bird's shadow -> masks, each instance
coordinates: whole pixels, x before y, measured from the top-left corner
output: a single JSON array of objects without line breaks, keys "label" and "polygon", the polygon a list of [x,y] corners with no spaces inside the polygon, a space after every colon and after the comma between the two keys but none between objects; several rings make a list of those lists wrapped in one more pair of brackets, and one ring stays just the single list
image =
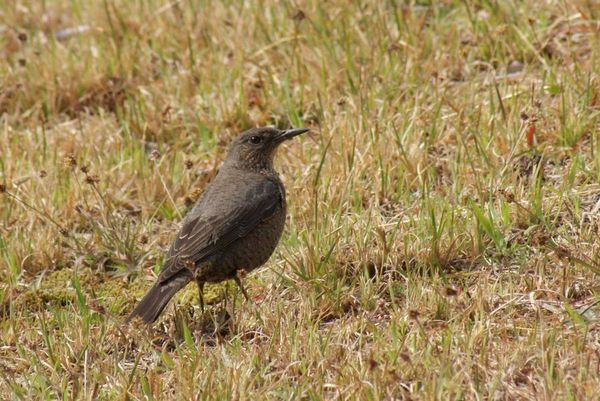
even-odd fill
[{"label": "bird's shadow", "polygon": [[170,340],[170,345],[166,348],[176,347],[183,344],[192,339],[196,345],[201,344],[209,347],[216,346],[224,341],[227,341],[238,332],[238,322],[242,300],[237,296],[232,296],[226,294],[220,302],[212,305],[208,305],[202,310],[197,307],[192,307],[176,308],[174,316],[171,319],[171,324],[166,333]]},{"label": "bird's shadow", "polygon": [[202,311],[198,309],[191,314],[189,312],[177,311],[174,321],[176,329],[176,337],[184,339],[186,326],[196,343],[202,342],[204,345],[215,346],[221,340],[227,340],[235,331],[235,316],[227,305],[221,304],[211,308],[206,308]]}]

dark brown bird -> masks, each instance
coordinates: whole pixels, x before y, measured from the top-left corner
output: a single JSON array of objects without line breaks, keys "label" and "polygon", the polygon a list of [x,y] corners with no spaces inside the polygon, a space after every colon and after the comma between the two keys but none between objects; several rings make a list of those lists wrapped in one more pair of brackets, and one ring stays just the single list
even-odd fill
[{"label": "dark brown bird", "polygon": [[231,143],[228,154],[215,179],[211,182],[188,215],[184,219],[182,227],[170,248],[164,265],[155,284],[131,313],[127,320],[138,316],[147,323],[154,322],[175,294],[193,280],[198,284],[200,303],[203,309],[203,287],[206,282],[218,282],[229,279],[235,280],[247,300],[247,294],[238,275],[240,271],[248,272],[262,266],[273,253],[283,231],[286,215],[286,199],[284,186],[273,166],[273,157],[278,146],[285,141],[309,130],[303,129],[280,130],[273,128],[253,128],[241,134]]}]

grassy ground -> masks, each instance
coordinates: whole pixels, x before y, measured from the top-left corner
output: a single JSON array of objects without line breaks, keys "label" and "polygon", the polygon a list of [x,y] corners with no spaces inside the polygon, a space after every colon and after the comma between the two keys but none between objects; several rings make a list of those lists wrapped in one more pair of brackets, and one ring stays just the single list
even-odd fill
[{"label": "grassy ground", "polygon": [[[0,360],[0,399],[501,399],[597,399],[600,395],[600,172],[600,3],[594,0],[550,1],[461,1],[425,2],[341,1],[259,2],[223,1],[29,0],[0,3]],[[285,236],[269,264],[246,280],[254,302],[246,303],[234,285],[209,288],[211,305],[203,315],[198,309],[195,287],[189,286],[152,328],[124,326],[123,319],[153,280],[182,217],[217,170],[229,141],[237,132],[255,125],[310,127],[314,135],[289,143],[277,159],[288,193],[290,209]]]}]

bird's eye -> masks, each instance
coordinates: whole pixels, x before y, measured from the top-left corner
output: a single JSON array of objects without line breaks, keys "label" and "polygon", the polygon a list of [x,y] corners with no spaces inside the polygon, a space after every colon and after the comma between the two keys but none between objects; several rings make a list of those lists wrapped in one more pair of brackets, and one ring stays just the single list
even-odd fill
[{"label": "bird's eye", "polygon": [[262,141],[262,137],[258,136],[251,136],[249,140],[250,143],[254,144],[258,144]]}]

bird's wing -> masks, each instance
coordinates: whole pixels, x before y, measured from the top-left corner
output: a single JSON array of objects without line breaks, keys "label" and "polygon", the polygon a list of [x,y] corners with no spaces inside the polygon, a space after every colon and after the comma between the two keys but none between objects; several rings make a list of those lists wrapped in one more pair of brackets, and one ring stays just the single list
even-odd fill
[{"label": "bird's wing", "polygon": [[165,282],[183,269],[187,269],[187,265],[191,262],[196,264],[222,250],[235,241],[245,236],[261,222],[269,217],[281,207],[282,198],[281,191],[278,184],[268,179],[264,179],[257,182],[247,183],[233,192],[213,195],[212,199],[202,202],[204,208],[192,213],[186,218],[182,227],[170,249],[165,263],[158,279],[160,283]]}]

